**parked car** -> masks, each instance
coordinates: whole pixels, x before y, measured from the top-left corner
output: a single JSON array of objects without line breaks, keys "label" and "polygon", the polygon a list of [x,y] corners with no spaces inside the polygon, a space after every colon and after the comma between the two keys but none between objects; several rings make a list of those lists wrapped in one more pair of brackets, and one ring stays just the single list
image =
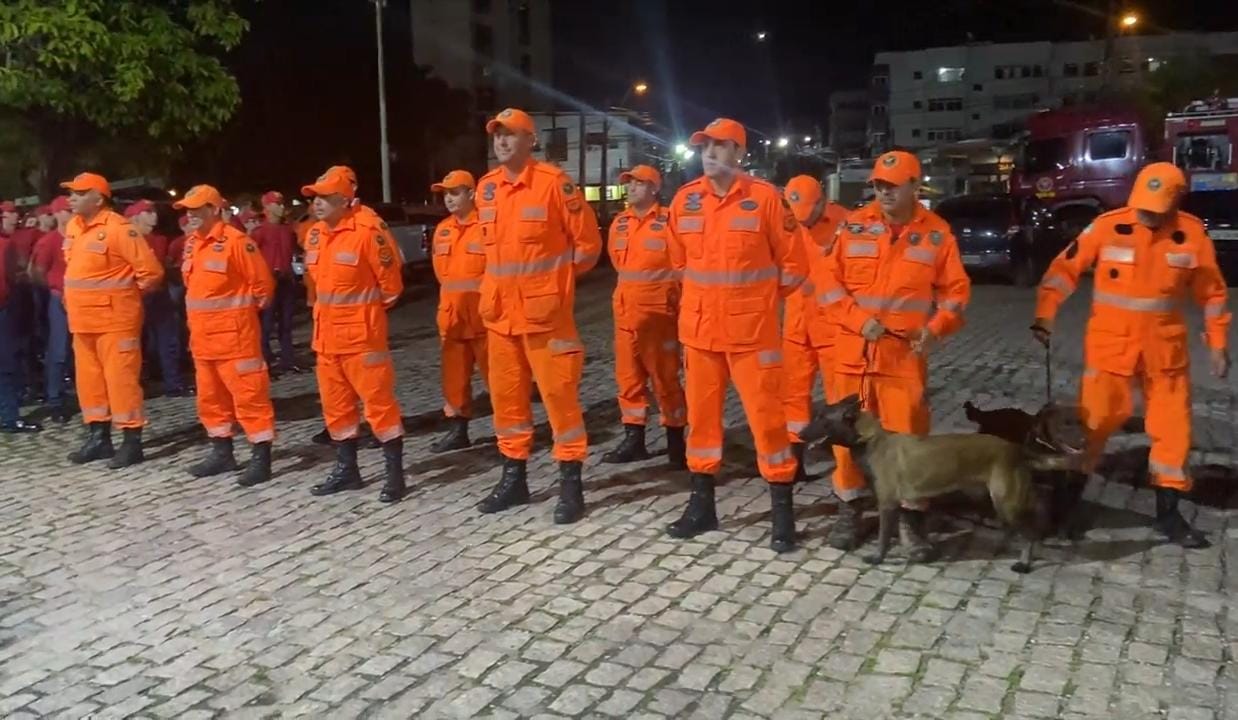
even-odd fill
[{"label": "parked car", "polygon": [[1181,209],[1198,217],[1203,220],[1216,249],[1218,264],[1229,285],[1238,285],[1238,190],[1213,190],[1209,191],[1194,191],[1187,194]]},{"label": "parked car", "polygon": [[963,263],[970,275],[1002,277],[1021,287],[1029,287],[1037,283],[1050,262],[1074,236],[1067,237],[1068,226],[1042,204],[1031,202],[1022,203],[1009,195],[971,194],[945,199],[936,206],[935,212],[948,222],[958,242]]},{"label": "parked car", "polygon": [[407,281],[415,271],[424,270],[430,266],[430,246],[435,228],[447,214],[445,210],[431,206],[421,206],[410,208],[394,203],[379,203],[372,207],[387,224],[399,247],[404,261],[404,270]]}]

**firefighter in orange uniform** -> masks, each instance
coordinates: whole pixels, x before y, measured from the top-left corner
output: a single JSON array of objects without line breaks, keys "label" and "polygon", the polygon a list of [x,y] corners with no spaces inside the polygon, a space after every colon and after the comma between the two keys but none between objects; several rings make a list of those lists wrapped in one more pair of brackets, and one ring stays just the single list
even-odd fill
[{"label": "firefighter in orange uniform", "polygon": [[667,242],[670,234],[668,210],[657,201],[662,179],[657,170],[647,165],[639,165],[620,175],[620,182],[626,183],[629,207],[616,217],[609,232],[608,251],[619,278],[612,301],[615,321],[615,371],[624,436],[618,447],[602,456],[605,463],[624,463],[649,459],[644,437],[647,409],[647,381],[651,381],[658,403],[662,425],[666,428],[669,465],[676,470],[686,468],[684,428],[686,421],[685,399],[679,377],[680,357],[677,329],[680,282],[671,265]]},{"label": "firefighter in orange uniform", "polygon": [[1084,340],[1084,370],[1080,395],[1083,420],[1088,431],[1088,468],[1092,470],[1108,438],[1132,413],[1132,385],[1140,381],[1146,404],[1146,430],[1151,439],[1148,467],[1156,494],[1155,530],[1187,549],[1208,546],[1207,539],[1184,519],[1178,509],[1179,497],[1193,488],[1187,461],[1191,445],[1191,414],[1188,329],[1182,306],[1192,300],[1203,308],[1205,341],[1209,349],[1212,374],[1223,379],[1228,373],[1227,333],[1231,322],[1225,281],[1217,266],[1215,249],[1200,219],[1177,209],[1187,186],[1182,172],[1171,163],[1152,163],[1138,173],[1127,206],[1101,215],[1052,262],[1039,287],[1033,332],[1047,346],[1058,308],[1074,291],[1084,270],[1094,268],[1092,311]]},{"label": "firefighter in orange uniform", "polygon": [[271,479],[271,449],[275,428],[274,410],[270,397],[270,379],[262,353],[259,310],[273,299],[274,278],[252,239],[221,220],[222,198],[216,189],[205,184],[193,187],[174,207],[187,210],[189,234],[181,270],[186,287],[186,307],[191,351],[194,360],[199,418],[210,437],[211,451],[203,461],[189,468],[190,474],[200,478],[236,470],[233,448],[234,425],[239,422],[251,445],[251,460],[238,484],[249,487]]},{"label": "firefighter in orange uniform", "polygon": [[450,424],[448,432],[430,447],[434,453],[470,447],[468,428],[472,412],[472,376],[476,366],[484,382],[488,383],[488,361],[486,345],[486,330],[479,313],[481,279],[485,268],[486,257],[475,205],[475,179],[465,170],[455,170],[430,188],[435,192],[441,192],[450,215],[437,225],[431,245],[433,269],[440,284],[440,297],[437,314],[441,351],[441,377],[445,416]]},{"label": "firefighter in orange uniform", "polygon": [[812,389],[819,370],[822,378],[823,391],[828,400],[830,385],[829,357],[832,353],[834,328],[816,306],[814,280],[817,276],[817,266],[825,263],[824,248],[833,237],[847,210],[828,201],[819,181],[806,175],[790,178],[784,190],[784,195],[803,231],[800,235],[811,270],[809,280],[786,298],[783,321],[783,358],[787,385],[784,405],[792,451],[797,460],[796,483],[807,480],[804,464],[804,446],[799,436],[812,418]]},{"label": "firefighter in orange uniform", "polygon": [[[872,203],[848,213],[827,249],[829,273],[817,289],[819,303],[837,326],[833,360],[833,397],[839,399],[858,393],[866,409],[878,417],[884,429],[901,433],[928,434],[931,416],[925,396],[927,378],[926,355],[933,343],[963,327],[963,312],[970,297],[970,281],[963,267],[957,244],[945,220],[922,206],[917,198],[922,176],[919,160],[910,153],[895,150],[878,157],[870,177],[877,198]],[[862,471],[845,448],[835,447],[834,492],[840,501],[838,517],[826,540],[835,549],[851,550],[861,543],[859,498],[867,492]],[[904,505],[899,528],[909,546],[908,557],[914,562],[930,561],[936,553],[925,532],[923,506]]]},{"label": "firefighter in orange uniform", "polygon": [[[138,231],[106,205],[111,196],[108,180],[96,174],[83,173],[60,185],[70,191],[69,202],[74,215],[66,227],[64,246],[65,260],[64,301],[73,340],[78,398],[89,434],[83,446],[68,457],[76,465],[109,457],[108,467],[117,469],[143,461],[142,429],[145,424],[141,372],[142,293],[157,290],[164,277],[164,270]],[[111,427],[121,428],[124,437],[119,451],[112,448]]]},{"label": "firefighter in orange uniform", "polygon": [[355,177],[333,167],[301,191],[313,199],[313,212],[319,221],[309,230],[306,242],[306,268],[313,279],[317,294],[313,310],[312,346],[318,357],[316,371],[325,423],[337,450],[336,465],[326,479],[310,491],[317,496],[362,487],[357,460],[360,402],[376,439],[382,446],[385,462],[385,481],[378,500],[385,503],[400,501],[406,491],[403,467],[403,428],[401,414],[394,394],[395,372],[389,349],[387,310],[397,302],[403,290],[401,268],[385,225],[354,207]]},{"label": "firefighter in orange uniform", "polygon": [[700,148],[704,175],[680,188],[671,205],[669,219],[672,231],[669,244],[672,265],[683,277],[678,326],[679,338],[684,347],[685,382],[688,413],[687,462],[693,490],[682,516],[667,528],[671,537],[684,538],[717,528],[714,478],[722,463],[724,403],[728,381],[735,385],[755,440],[758,468],[768,484],[771,501],[771,548],[780,553],[796,548],[792,486],[797,464],[790,448],[783,403],[785,380],[779,334],[779,299],[798,290],[809,271],[798,224],[789,206],[774,186],[742,172],[739,165],[746,152],[746,130],[736,121],[719,117],[689,139],[692,145]]},{"label": "firefighter in orange uniform", "polygon": [[531,380],[536,380],[554,435],[553,457],[559,462],[560,492],[553,519],[558,524],[574,523],[584,515],[581,472],[587,449],[586,429],[577,393],[585,355],[574,320],[575,278],[596,266],[602,247],[596,217],[568,176],[555,166],[532,160],[536,132],[532,118],[521,110],[507,108],[486,124],[499,165],[481,178],[477,201],[479,221],[486,257],[479,310],[486,327],[495,431],[504,461],[500,482],[478,506],[481,513],[493,513],[529,501],[525,467],[532,448]]}]

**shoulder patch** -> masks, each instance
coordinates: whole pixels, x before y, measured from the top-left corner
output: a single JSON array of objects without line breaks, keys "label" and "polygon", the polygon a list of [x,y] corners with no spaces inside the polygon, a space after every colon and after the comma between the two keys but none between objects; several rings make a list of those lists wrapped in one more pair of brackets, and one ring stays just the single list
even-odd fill
[{"label": "shoulder patch", "polygon": [[741,202],[739,205],[740,208],[746,211],[754,211],[758,209],[759,205],[755,200],[748,199]]},{"label": "shoulder patch", "polygon": [[451,230],[447,228],[444,228],[439,231],[439,237],[447,237],[452,234]]},{"label": "shoulder patch", "polygon": [[929,239],[932,245],[938,246],[942,243],[943,239],[942,233],[936,230],[932,230],[929,235]]},{"label": "shoulder patch", "polygon": [[1116,224],[1114,228],[1116,233],[1120,235],[1131,235],[1133,232],[1133,228],[1131,224],[1125,223]]}]

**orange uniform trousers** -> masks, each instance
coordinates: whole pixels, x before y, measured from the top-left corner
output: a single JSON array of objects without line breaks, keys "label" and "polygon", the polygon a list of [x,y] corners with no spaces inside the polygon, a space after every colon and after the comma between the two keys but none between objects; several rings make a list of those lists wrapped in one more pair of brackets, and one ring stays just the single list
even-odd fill
[{"label": "orange uniform trousers", "polygon": [[466,339],[444,337],[440,336],[441,354],[441,383],[444,400],[443,413],[448,417],[472,418],[472,377],[475,366],[479,371],[482,379],[488,388],[490,382],[488,368],[487,338],[484,332],[480,336]]},{"label": "orange uniform trousers", "polygon": [[679,375],[681,362],[677,334],[677,318],[669,315],[652,315],[642,318],[634,330],[616,326],[615,341],[615,372],[619,403],[623,424],[643,425],[646,421],[648,406],[646,383],[651,381],[660,412],[660,424],[665,427],[683,427],[686,422],[685,398]]},{"label": "orange uniform trousers", "polygon": [[[923,435],[929,432],[931,419],[929,409],[924,400],[925,382],[919,378],[884,375],[834,373],[832,397],[840,399],[855,395],[860,395],[865,410],[875,415],[884,429],[893,432]],[[833,447],[836,465],[833,477],[834,492],[839,499],[849,501],[865,495],[867,491],[866,483],[862,470],[853,459],[849,450],[837,445]]]},{"label": "orange uniform trousers", "polygon": [[375,438],[384,443],[404,435],[401,412],[394,393],[395,381],[394,365],[389,352],[364,352],[345,354],[318,353],[316,371],[324,417],[330,437],[336,441],[357,438],[360,419],[358,403],[362,404],[365,419],[371,428]]},{"label": "orange uniform trousers", "polygon": [[555,339],[552,332],[511,335],[489,331],[487,346],[491,371],[490,390],[494,413],[494,426],[500,452],[506,458],[528,460],[533,444],[533,420],[531,402],[532,381],[536,381],[553,433],[553,458],[558,461],[583,461],[587,454],[587,438],[578,392],[584,361],[583,346],[577,341]]},{"label": "orange uniform trousers", "polygon": [[274,439],[275,421],[273,405],[270,396],[270,380],[266,364],[261,357],[244,359],[194,359],[198,417],[211,438],[232,438],[237,422],[242,427],[250,443],[270,442]]},{"label": "orange uniform trousers", "polygon": [[1192,483],[1187,467],[1191,443],[1190,381],[1188,371],[1151,373],[1141,373],[1139,377],[1126,376],[1090,368],[1085,370],[1081,384],[1081,410],[1088,437],[1087,470],[1093,470],[1108,439],[1131,415],[1133,408],[1132,396],[1135,382],[1141,381],[1146,407],[1145,429],[1151,440],[1148,467],[1153,485],[1187,492],[1191,490]]},{"label": "orange uniform trousers", "polygon": [[75,382],[84,422],[111,422],[114,428],[125,429],[141,428],[145,425],[142,387],[140,381],[142,358],[138,331],[102,333],[73,333],[76,372]]},{"label": "orange uniform trousers", "polygon": [[785,382],[781,350],[733,352],[717,352],[685,346],[684,353],[686,395],[688,404],[687,462],[690,472],[717,475],[722,463],[724,406],[728,381],[735,385],[755,441],[758,468],[763,478],[771,483],[792,483],[797,464],[790,450],[782,399]]},{"label": "orange uniform trousers", "polygon": [[835,402],[832,390],[830,363],[833,348],[819,348],[788,338],[783,338],[783,359],[786,382],[784,398],[784,410],[791,442],[800,443],[799,433],[812,421],[812,390],[819,374],[822,379],[823,394],[827,402]]}]

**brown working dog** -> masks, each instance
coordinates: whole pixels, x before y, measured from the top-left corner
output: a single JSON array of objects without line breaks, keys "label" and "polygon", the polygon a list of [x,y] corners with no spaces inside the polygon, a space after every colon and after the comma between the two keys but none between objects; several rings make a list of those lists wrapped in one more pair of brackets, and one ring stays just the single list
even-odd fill
[{"label": "brown working dog", "polygon": [[1079,456],[1039,455],[1024,447],[994,436],[976,433],[931,435],[926,437],[890,432],[882,428],[877,418],[862,409],[858,395],[854,395],[827,407],[818,417],[820,431],[826,441],[852,449],[858,461],[866,466],[876,496],[880,522],[877,552],[864,558],[871,564],[881,563],[888,553],[902,503],[922,501],[953,492],[987,491],[1001,520],[1012,530],[1019,530],[1026,542],[1020,558],[1010,569],[1020,573],[1029,572],[1044,525],[1043,512],[1032,477],[1032,470],[1068,470],[1078,466]]}]

